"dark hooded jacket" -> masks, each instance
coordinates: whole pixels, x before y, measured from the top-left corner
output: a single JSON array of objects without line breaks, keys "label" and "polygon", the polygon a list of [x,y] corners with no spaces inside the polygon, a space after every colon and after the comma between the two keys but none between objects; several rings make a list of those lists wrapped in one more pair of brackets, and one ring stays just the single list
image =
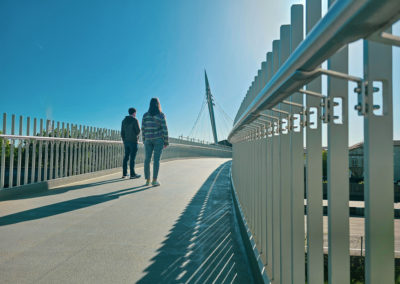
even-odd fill
[{"label": "dark hooded jacket", "polygon": [[121,129],[121,135],[123,142],[132,142],[137,143],[139,138],[140,130],[139,123],[137,119],[132,117],[133,116],[126,116],[122,122]]}]

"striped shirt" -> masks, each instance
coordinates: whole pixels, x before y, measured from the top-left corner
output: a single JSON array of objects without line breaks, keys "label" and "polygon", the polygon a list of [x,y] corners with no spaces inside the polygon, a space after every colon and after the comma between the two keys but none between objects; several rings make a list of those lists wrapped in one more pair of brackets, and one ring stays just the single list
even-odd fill
[{"label": "striped shirt", "polygon": [[159,114],[151,117],[150,113],[146,112],[143,116],[142,123],[142,132],[143,142],[148,139],[154,139],[163,138],[164,142],[164,145],[168,145],[168,129],[167,127],[165,115],[162,113]]}]

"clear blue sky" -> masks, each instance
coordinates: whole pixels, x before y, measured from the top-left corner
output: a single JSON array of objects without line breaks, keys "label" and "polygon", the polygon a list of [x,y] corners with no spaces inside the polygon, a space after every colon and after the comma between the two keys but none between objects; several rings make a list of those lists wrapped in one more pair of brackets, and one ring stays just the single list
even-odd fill
[{"label": "clear blue sky", "polygon": [[[155,96],[159,97],[168,122],[171,136],[185,135],[189,134],[202,104],[205,92],[203,69],[207,69],[212,92],[218,102],[230,116],[234,117],[242,99],[267,52],[271,50],[272,40],[279,38],[279,26],[289,23],[290,5],[301,1],[224,0],[122,1],[105,1],[49,0],[27,1],[1,0],[0,5],[0,111],[22,115],[108,128],[118,129],[121,120],[130,106],[137,107],[139,119],[147,109],[150,98]],[[395,91],[399,92],[400,86],[395,87]],[[397,50],[397,63],[400,57]]]}]

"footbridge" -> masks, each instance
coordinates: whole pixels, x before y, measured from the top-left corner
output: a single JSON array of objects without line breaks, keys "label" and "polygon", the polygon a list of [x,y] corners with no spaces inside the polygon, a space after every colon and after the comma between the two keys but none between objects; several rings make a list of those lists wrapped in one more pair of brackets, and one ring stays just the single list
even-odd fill
[{"label": "footbridge", "polygon": [[[394,103],[400,96],[393,91],[399,79],[392,76],[398,63],[393,56],[394,47],[400,46],[400,37],[391,32],[400,17],[399,0],[329,0],[323,16],[321,0],[306,0],[304,5],[292,5],[290,23],[280,26],[280,39],[274,40],[241,103],[228,138],[233,147],[171,138],[170,145],[163,153],[158,187],[145,187],[143,179],[121,180],[122,144],[119,131],[4,114],[0,150],[0,283],[335,283],[400,283],[400,204],[398,156],[394,155],[394,134],[399,112]],[[362,142],[354,153],[361,165],[357,171],[352,172],[349,146],[350,126],[355,115],[359,116]],[[362,75],[350,74],[349,44],[361,40],[362,62]],[[137,159],[138,173],[142,174],[143,147],[140,143]],[[207,78],[208,105],[211,110],[213,102]]]}]

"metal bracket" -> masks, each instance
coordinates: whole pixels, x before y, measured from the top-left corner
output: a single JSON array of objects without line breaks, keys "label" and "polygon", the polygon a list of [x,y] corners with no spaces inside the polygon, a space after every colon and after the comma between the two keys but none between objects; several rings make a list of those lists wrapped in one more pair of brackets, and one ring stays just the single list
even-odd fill
[{"label": "metal bracket", "polygon": [[308,90],[302,89],[300,89],[297,91],[303,94],[308,95],[319,98],[322,98],[327,97],[322,94],[317,92],[316,92]]},{"label": "metal bracket", "polygon": [[399,46],[400,48],[400,36],[393,35],[393,34],[382,31],[380,31],[371,35],[371,36],[367,39],[375,42],[377,42],[388,45]]},{"label": "metal bracket", "polygon": [[[358,111],[358,115],[363,116],[364,116],[370,111],[369,106],[367,102],[367,97],[369,93],[369,89],[370,82],[363,80],[361,84],[356,88],[354,90],[358,95],[358,104],[353,108]],[[370,92],[372,94],[379,91],[379,88],[375,87],[372,86],[372,92]],[[373,105],[372,108],[374,110],[378,109],[381,107],[378,105]]]},{"label": "metal bracket", "polygon": [[297,107],[302,108],[303,108],[303,105],[298,103],[291,102],[291,101],[284,100],[280,103],[284,104]]},{"label": "metal bracket", "polygon": [[279,117],[270,115],[264,112],[260,112],[259,115],[262,116],[270,118],[277,120],[279,120]]},{"label": "metal bracket", "polygon": [[324,123],[328,123],[330,121],[331,113],[331,98],[327,97],[323,97],[325,98],[322,98],[320,105],[321,114],[320,118]]},{"label": "metal bracket", "polygon": [[316,69],[311,71],[306,71],[298,70],[295,72],[302,76],[309,77],[316,77],[320,75],[325,75],[335,77],[337,78],[355,82],[359,83],[363,80],[362,78],[339,72],[327,69],[319,68]]},{"label": "metal bracket", "polygon": [[273,108],[270,110],[272,111],[284,114],[286,115],[290,115],[290,113],[279,109]]}]

